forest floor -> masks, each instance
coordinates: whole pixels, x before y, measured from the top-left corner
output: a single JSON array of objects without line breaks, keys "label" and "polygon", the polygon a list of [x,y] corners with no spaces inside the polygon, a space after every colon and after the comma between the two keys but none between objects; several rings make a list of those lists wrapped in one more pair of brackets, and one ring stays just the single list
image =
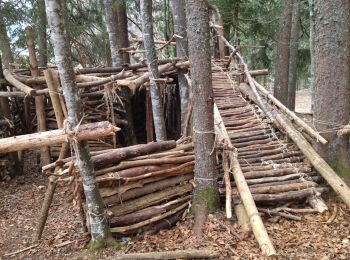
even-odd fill
[{"label": "forest floor", "polygon": [[[239,228],[235,219],[231,220],[224,219],[223,210],[214,215],[210,215],[204,229],[203,239],[199,242],[193,238],[191,229],[193,224],[192,218],[188,216],[174,228],[170,230],[165,230],[155,235],[144,234],[129,238],[124,238],[118,243],[122,243],[121,250],[117,251],[114,247],[107,248],[97,252],[91,252],[85,249],[89,240],[88,234],[84,233],[77,210],[69,200],[69,190],[65,187],[59,187],[56,191],[47,224],[44,231],[42,239],[38,245],[20,253],[8,255],[31,246],[31,238],[47,185],[47,178],[42,176],[41,171],[36,162],[36,154],[27,152],[24,174],[6,182],[0,182],[0,259],[99,259],[112,258],[126,250],[130,253],[184,249],[201,249],[212,250],[220,253],[220,259],[262,259],[258,245],[252,233],[242,233]],[[325,199],[330,211],[320,214],[304,214],[301,221],[282,219],[275,223],[268,219],[264,219],[267,230],[280,256],[279,259],[350,259],[350,212],[343,203],[338,200],[332,192]],[[330,223],[325,223],[336,213],[334,220]]]}]

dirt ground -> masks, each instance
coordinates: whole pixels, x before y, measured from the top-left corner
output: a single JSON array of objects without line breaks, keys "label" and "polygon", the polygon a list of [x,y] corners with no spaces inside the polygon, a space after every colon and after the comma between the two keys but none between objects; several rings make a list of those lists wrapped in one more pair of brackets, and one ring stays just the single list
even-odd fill
[{"label": "dirt ground", "polygon": [[[126,251],[130,253],[182,249],[203,249],[216,251],[220,253],[220,259],[264,259],[260,254],[258,245],[252,233],[241,233],[235,219],[229,220],[225,219],[222,208],[216,215],[210,215],[204,231],[204,238],[200,241],[196,241],[192,235],[192,220],[189,215],[173,229],[163,231],[155,235],[144,234],[129,238],[123,238],[117,241],[122,246],[118,252],[115,247],[110,247],[97,252],[89,252],[86,248],[89,238],[88,234],[84,233],[77,210],[69,199],[69,190],[64,187],[58,187],[42,239],[38,245],[26,251],[11,255],[7,255],[31,246],[31,238],[36,218],[38,215],[47,185],[47,178],[42,175],[40,169],[37,165],[35,155],[27,153],[24,174],[7,182],[0,182],[0,259],[101,259],[110,258]],[[330,211],[320,214],[304,214],[301,221],[295,221],[284,219],[280,219],[275,223],[268,219],[264,219],[267,230],[279,254],[279,259],[350,259],[350,211],[331,193],[325,199]],[[330,223],[325,223],[335,214],[335,219]],[[301,205],[292,205],[297,208]],[[305,94],[300,95],[305,98]]]}]

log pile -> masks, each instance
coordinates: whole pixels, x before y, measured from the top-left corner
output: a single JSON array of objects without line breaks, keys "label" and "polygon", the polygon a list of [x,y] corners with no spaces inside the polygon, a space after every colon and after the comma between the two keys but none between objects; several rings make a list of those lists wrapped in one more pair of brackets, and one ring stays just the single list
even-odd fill
[{"label": "log pile", "polygon": [[[106,150],[92,156],[91,160],[93,163],[101,195],[106,208],[106,214],[109,218],[112,232],[118,235],[126,235],[135,234],[143,230],[157,231],[164,228],[169,228],[178,221],[189,207],[193,189],[192,185],[194,164],[194,154],[192,144],[177,145],[175,141],[162,141],[138,145],[122,148]],[[82,181],[78,178],[72,189],[76,197],[83,197]],[[67,171],[74,158],[66,158],[59,163],[64,164],[63,172]],[[57,164],[52,164],[42,168],[47,172],[53,170]]]},{"label": "log pile", "polygon": [[[76,70],[76,79],[77,85],[81,90],[81,94],[84,112],[84,119],[83,123],[89,123],[103,121],[109,121],[123,130],[115,137],[108,137],[100,140],[89,142],[91,151],[100,151],[137,143],[135,134],[129,134],[134,132],[133,121],[137,122],[146,120],[143,118],[138,118],[138,113],[133,112],[128,106],[138,107],[139,104],[132,103],[132,96],[138,88],[145,86],[149,80],[146,62],[131,64],[133,65],[126,64],[121,67],[109,68],[85,68]],[[63,119],[67,114],[59,82],[57,72],[53,67],[51,82],[48,81],[47,70],[40,69],[37,77],[30,76],[29,70],[22,70],[14,71],[6,70],[4,74],[5,78],[6,91],[0,91],[0,96],[10,98],[12,107],[16,107],[21,119],[16,121],[16,128],[25,130],[14,134],[21,134],[37,132],[38,128],[37,123],[39,119],[39,114],[46,122],[46,130],[53,130],[58,128],[56,115],[51,97],[53,93],[57,93],[59,97],[63,115]],[[177,69],[185,69],[189,66],[188,62],[177,59],[167,59],[163,60],[159,60],[160,81],[165,83],[172,82]],[[38,113],[34,100],[35,96],[44,96],[44,111]],[[50,153],[52,158],[58,158],[61,148],[60,146],[50,146]],[[126,95],[122,88],[129,88],[133,92]],[[140,141],[146,140],[137,128]],[[54,91],[49,87],[50,83],[57,86]],[[136,118],[132,121],[133,113]],[[146,106],[145,102],[142,103]]]}]

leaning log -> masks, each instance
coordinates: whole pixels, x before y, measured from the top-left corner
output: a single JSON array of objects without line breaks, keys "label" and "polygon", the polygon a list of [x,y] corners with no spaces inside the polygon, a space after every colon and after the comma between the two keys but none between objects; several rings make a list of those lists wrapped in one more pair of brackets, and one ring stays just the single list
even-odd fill
[{"label": "leaning log", "polygon": [[277,99],[270,93],[261,85],[257,82],[254,79],[254,82],[258,90],[268,99],[272,102],[283,112],[293,119],[293,122],[303,129],[303,131],[304,131],[312,137],[323,144],[326,144],[328,141],[324,138],[317,132],[308,125],[293,112],[291,111],[286,107]]},{"label": "leaning log", "polygon": [[120,129],[106,121],[102,121],[104,122],[91,123],[79,126],[77,130],[73,130],[72,133],[67,133],[62,129],[53,130],[44,132],[18,136],[0,139],[0,153],[6,153],[30,149],[36,149],[47,146],[51,146],[57,144],[68,142],[68,137],[73,138],[79,141],[82,140],[92,140],[107,136],[114,135],[115,132]]},{"label": "leaning log", "polygon": [[290,121],[283,115],[277,115],[276,119],[279,123],[285,130],[289,137],[293,140],[295,144],[297,144],[299,148],[318,172],[328,183],[333,189],[342,199],[350,209],[350,189],[347,185],[336,173],[314,149],[301,134],[295,129]]},{"label": "leaning log", "polygon": [[255,204],[254,199],[245,180],[244,176],[241,169],[236,155],[232,152],[230,152],[230,160],[232,164],[231,171],[235,180],[236,185],[239,192],[240,198],[241,199],[249,217],[253,232],[257,240],[264,255],[271,256],[276,254],[274,247],[269,237],[259,214]]},{"label": "leaning log", "polygon": [[4,71],[3,69],[3,74],[6,80],[10,83],[16,88],[19,90],[23,91],[26,94],[30,96],[35,96],[36,94],[36,90],[31,88],[28,86],[24,84],[18,80],[14,77],[10,70],[6,69]]}]

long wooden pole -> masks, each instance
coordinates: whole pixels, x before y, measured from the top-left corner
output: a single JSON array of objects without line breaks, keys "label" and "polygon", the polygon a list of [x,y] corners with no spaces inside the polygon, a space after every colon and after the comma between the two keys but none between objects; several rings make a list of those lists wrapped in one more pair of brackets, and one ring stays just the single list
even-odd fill
[{"label": "long wooden pole", "polygon": [[[35,50],[35,46],[33,36],[32,29],[29,25],[25,30],[27,42],[27,46],[29,54],[30,68],[31,74],[34,78],[35,77],[39,76],[39,72]],[[45,106],[44,101],[45,103],[45,97],[43,96],[35,96],[35,107],[37,118],[37,126],[38,132],[43,132],[47,130],[46,123]],[[42,147],[40,157],[41,165],[46,165],[50,163],[50,159],[51,159],[49,147]],[[38,85],[35,87],[38,88]]]},{"label": "long wooden pole", "polygon": [[313,129],[302,120],[293,112],[290,110],[285,106],[261,85],[257,82],[254,79],[254,82],[256,86],[263,95],[270,100],[283,112],[289,116],[293,119],[294,123],[301,127],[304,131],[317,140],[323,144],[326,144],[328,141]]},{"label": "long wooden pole", "polygon": [[[59,144],[67,142],[67,135],[63,129],[58,129],[44,132],[18,136],[0,139],[0,153],[6,153],[30,149],[35,149],[50,145]],[[76,138],[78,141],[82,140],[86,140],[97,139],[101,137],[112,135],[120,129],[106,121],[102,121],[104,122],[91,123],[80,126],[77,131],[72,132],[72,138]]]},{"label": "long wooden pole", "polygon": [[262,251],[264,255],[271,256],[276,254],[276,252],[262,221],[252,195],[250,191],[240,166],[237,156],[234,152],[230,152],[231,169],[231,173],[232,173],[241,199],[248,215],[254,235],[257,240]]},{"label": "long wooden pole", "polygon": [[350,189],[348,186],[336,173],[325,161],[324,159],[320,157],[314,149],[307,141],[302,134],[297,131],[289,120],[284,116],[284,115],[280,114],[276,116],[276,119],[285,130],[288,135],[299,148],[318,172],[328,183],[333,189],[341,198],[350,209]]}]

